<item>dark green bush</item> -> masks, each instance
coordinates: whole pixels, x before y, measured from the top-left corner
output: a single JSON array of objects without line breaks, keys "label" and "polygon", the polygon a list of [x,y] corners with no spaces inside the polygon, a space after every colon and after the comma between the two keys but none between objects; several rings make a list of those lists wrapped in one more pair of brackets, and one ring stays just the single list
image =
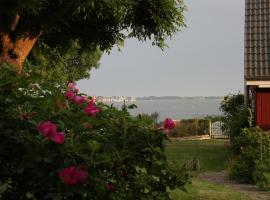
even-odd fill
[{"label": "dark green bush", "polygon": [[269,185],[270,177],[269,179],[270,142],[270,138],[269,133],[264,132],[257,127],[253,127],[253,119],[251,110],[248,105],[245,105],[244,100],[244,95],[240,94],[232,95],[225,97],[221,104],[220,109],[225,114],[223,119],[225,126],[225,130],[229,133],[230,137],[230,148],[232,151],[232,157],[228,168],[230,177],[233,179],[236,179],[243,182],[256,183],[260,187],[264,189],[269,189]]},{"label": "dark green bush", "polygon": [[176,127],[170,132],[170,136],[173,137],[178,137],[189,136],[200,135],[209,134],[209,120],[207,119],[183,119],[185,120],[177,121],[176,123]]},{"label": "dark green bush", "polygon": [[229,176],[231,179],[239,181],[245,183],[253,183],[253,178],[252,173],[254,170],[254,166],[255,166],[253,161],[252,159],[250,164],[250,162],[251,161],[246,158],[244,158],[240,156],[230,160],[228,168],[229,172]]},{"label": "dark green bush", "polygon": [[[38,75],[34,74],[19,77],[12,71],[8,70],[10,66],[1,65],[0,70],[0,199],[7,200],[34,199],[40,200],[47,199],[58,200],[62,199],[71,200],[89,199],[94,200],[102,200],[141,199],[145,200],[162,199],[170,199],[167,190],[177,188],[183,189],[188,177],[186,171],[168,162],[164,153],[164,146],[165,134],[153,127],[153,120],[131,116],[125,108],[118,110],[112,106],[107,106],[100,103],[95,105],[102,111],[95,116],[87,116],[84,111],[86,103],[78,105],[65,99],[63,94],[66,90],[66,86],[52,82],[39,82]],[[57,144],[38,132],[37,126],[43,121],[50,121],[57,125],[57,131],[65,132],[65,139],[63,144]],[[59,177],[59,172],[72,166],[76,166],[88,174],[86,179],[72,186],[64,183]]]},{"label": "dark green bush", "polygon": [[242,130],[239,136],[235,137],[234,141],[231,145],[234,152],[234,155],[229,167],[229,174],[231,178],[239,180],[243,182],[249,182],[253,183],[258,181],[258,170],[261,165],[267,165],[270,155],[270,138],[269,134],[262,131],[258,128],[254,128],[248,129],[247,128]]},{"label": "dark green bush", "polygon": [[245,105],[244,100],[244,95],[242,94],[238,94],[234,95],[229,95],[225,97],[221,103],[220,108],[221,111],[223,112],[224,116],[221,121],[223,121],[225,126],[224,127],[226,132],[229,134],[231,142],[234,142],[234,138],[238,136],[243,128],[248,128],[251,126],[252,120],[252,114],[249,105]]},{"label": "dark green bush", "polygon": [[265,161],[260,161],[256,162],[255,169],[253,174],[254,180],[257,186],[265,190],[269,190],[270,192],[270,160],[263,160]]}]

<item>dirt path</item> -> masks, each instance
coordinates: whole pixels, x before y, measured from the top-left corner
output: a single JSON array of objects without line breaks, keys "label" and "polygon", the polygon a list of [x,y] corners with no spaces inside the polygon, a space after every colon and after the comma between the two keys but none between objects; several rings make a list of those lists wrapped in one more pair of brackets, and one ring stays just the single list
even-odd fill
[{"label": "dirt path", "polygon": [[206,172],[201,174],[200,173],[199,177],[201,180],[206,181],[212,183],[221,184],[225,186],[233,189],[240,192],[247,194],[252,198],[255,200],[270,200],[270,196],[269,193],[259,190],[256,186],[248,184],[242,184],[229,180],[228,177],[225,172]]},{"label": "dirt path", "polygon": [[178,137],[170,137],[170,140],[173,141],[183,141],[190,140],[188,141],[195,140],[209,140],[211,139],[209,135],[197,135],[199,136],[194,135],[196,136],[192,136]]}]

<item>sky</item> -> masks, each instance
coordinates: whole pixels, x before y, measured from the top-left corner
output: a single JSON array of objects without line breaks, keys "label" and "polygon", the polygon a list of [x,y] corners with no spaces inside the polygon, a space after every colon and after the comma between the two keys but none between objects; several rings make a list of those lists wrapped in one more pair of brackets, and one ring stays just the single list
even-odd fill
[{"label": "sky", "polygon": [[135,39],[128,39],[125,44],[120,53],[116,47],[109,54],[104,54],[101,59],[99,69],[91,71],[91,78],[88,80],[83,80],[78,83],[78,87],[84,92],[92,96],[201,96],[222,96],[232,93],[243,92],[244,83],[244,0],[185,0],[187,7],[185,15],[187,27],[176,33],[172,39],[167,41],[170,47],[163,51],[157,47],[151,45],[151,42],[142,43]]}]

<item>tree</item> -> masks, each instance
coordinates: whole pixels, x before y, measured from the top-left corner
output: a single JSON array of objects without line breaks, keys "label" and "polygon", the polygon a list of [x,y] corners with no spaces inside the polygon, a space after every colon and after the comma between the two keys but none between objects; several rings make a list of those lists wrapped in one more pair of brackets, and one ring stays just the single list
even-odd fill
[{"label": "tree", "polygon": [[[47,49],[51,49],[55,54],[64,55],[76,44],[76,54],[80,55],[98,51],[102,52],[110,50],[115,44],[122,44],[127,37],[135,37],[142,41],[149,39],[156,45],[162,48],[165,46],[165,39],[172,36],[180,28],[184,26],[184,19],[183,15],[184,9],[184,5],[182,0],[38,0],[0,0],[0,36],[1,40],[0,49],[0,63],[8,62],[17,66],[19,73],[22,71],[23,64],[31,50],[35,46],[35,52],[40,52],[39,56],[43,53],[44,44]],[[75,64],[80,62],[80,58],[74,57]],[[39,57],[35,54],[30,57],[33,60]],[[43,45],[35,45],[37,41]]]},{"label": "tree", "polygon": [[[230,137],[230,142],[234,143],[235,138],[239,136],[243,128],[251,128],[253,119],[252,114],[252,112],[250,108],[250,105],[246,105],[244,102],[244,95],[239,93],[237,94],[225,96],[220,105],[220,109],[223,113],[224,115],[222,119],[224,121],[225,127],[224,127]],[[239,151],[239,150],[238,146],[234,151]]]},{"label": "tree", "polygon": [[45,44],[41,41],[38,41],[31,53],[28,57],[24,65],[24,71],[28,73],[30,72],[32,73],[39,74],[40,81],[60,83],[72,82],[80,80],[84,78],[89,78],[91,68],[99,68],[99,61],[101,57],[102,53],[100,50],[80,52],[78,43],[74,42],[67,51],[60,54],[57,48],[52,48]]}]

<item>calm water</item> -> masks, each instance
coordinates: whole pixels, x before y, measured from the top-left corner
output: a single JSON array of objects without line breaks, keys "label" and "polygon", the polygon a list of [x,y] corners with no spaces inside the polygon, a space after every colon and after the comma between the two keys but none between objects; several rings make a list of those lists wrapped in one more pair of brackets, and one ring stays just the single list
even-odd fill
[{"label": "calm water", "polygon": [[[219,110],[219,106],[222,99],[181,99],[177,100],[142,100],[134,102],[127,102],[128,105],[135,104],[139,107],[136,109],[130,110],[131,114],[136,115],[140,113],[145,113],[150,114],[154,112],[159,112],[159,120],[162,120],[167,117],[170,117],[174,119],[184,119],[198,117],[203,117],[209,115],[221,115],[221,112]],[[113,104],[118,107],[122,107],[123,103],[115,102]]]}]

